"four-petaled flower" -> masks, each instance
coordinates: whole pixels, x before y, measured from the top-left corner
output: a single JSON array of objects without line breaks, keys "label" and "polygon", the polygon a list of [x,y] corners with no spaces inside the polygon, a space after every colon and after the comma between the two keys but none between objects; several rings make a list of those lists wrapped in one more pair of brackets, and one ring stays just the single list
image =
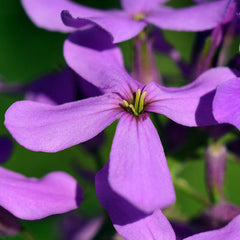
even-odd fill
[{"label": "four-petaled flower", "polygon": [[114,121],[120,118],[113,142],[109,162],[109,183],[114,190],[135,206],[145,212],[151,212],[156,209],[165,207],[175,201],[175,196],[170,174],[160,140],[157,132],[149,117],[149,111],[163,114],[180,124],[188,126],[198,126],[211,125],[217,123],[212,114],[212,101],[217,85],[236,76],[229,69],[224,67],[212,69],[204,73],[195,82],[180,88],[169,88],[161,86],[154,82],[144,86],[133,79],[124,69],[120,50],[112,44],[111,39],[107,33],[98,28],[92,28],[87,30],[76,32],[69,36],[64,45],[64,55],[69,66],[85,79],[101,89],[105,94],[100,96],[56,106],[29,101],[21,101],[13,104],[6,113],[5,125],[16,140],[25,147],[33,151],[56,152],[85,141],[95,136]]}]

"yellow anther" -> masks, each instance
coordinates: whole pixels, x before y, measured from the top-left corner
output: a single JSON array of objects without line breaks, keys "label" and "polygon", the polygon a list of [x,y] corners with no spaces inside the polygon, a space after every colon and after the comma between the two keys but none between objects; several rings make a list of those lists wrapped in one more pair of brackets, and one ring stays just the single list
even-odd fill
[{"label": "yellow anther", "polygon": [[135,97],[129,101],[123,100],[122,100],[123,102],[122,107],[127,111],[131,113],[136,116],[138,116],[143,113],[144,109],[144,103],[146,92],[141,93],[141,89],[138,89],[135,94]]},{"label": "yellow anther", "polygon": [[123,100],[123,102],[125,106],[125,107],[129,107],[129,103],[125,100]]}]

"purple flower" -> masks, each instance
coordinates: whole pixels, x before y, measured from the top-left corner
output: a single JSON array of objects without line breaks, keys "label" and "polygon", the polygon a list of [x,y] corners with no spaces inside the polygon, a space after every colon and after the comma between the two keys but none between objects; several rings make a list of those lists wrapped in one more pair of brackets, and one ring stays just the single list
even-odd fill
[{"label": "purple flower", "polygon": [[219,123],[229,123],[235,126],[240,130],[240,103],[239,99],[240,83],[240,78],[236,78],[228,81],[222,84],[217,88],[215,97],[213,103],[213,110],[214,116]]},{"label": "purple flower", "polygon": [[223,67],[209,70],[203,74],[193,83],[180,88],[168,88],[161,86],[154,82],[144,86],[133,79],[124,69],[120,50],[112,44],[108,34],[97,28],[76,32],[69,37],[64,46],[64,52],[67,63],[79,74],[91,83],[100,88],[105,94],[100,96],[56,106],[28,101],[15,102],[7,111],[5,117],[5,125],[10,132],[21,145],[33,151],[56,152],[85,141],[95,136],[114,121],[120,119],[113,142],[110,155],[109,172],[110,185],[119,194],[143,211],[150,212],[156,209],[165,207],[174,202],[175,198],[173,186],[160,139],[156,130],[149,117],[149,111],[163,114],[178,123],[188,126],[203,126],[217,123],[212,114],[212,101],[217,85],[235,76],[229,69]]},{"label": "purple flower", "polygon": [[[81,5],[67,0],[22,0],[22,3],[27,13],[33,22],[38,26],[52,31],[69,32],[73,31],[76,28],[83,28],[97,24],[111,34],[112,38],[115,43],[130,39],[135,36],[145,28],[148,24],[152,24],[160,28],[164,29],[182,31],[202,31],[214,28],[220,23],[225,16],[225,14],[228,4],[232,0],[221,0],[190,7],[178,9],[171,8],[163,5],[164,0],[121,0],[122,10],[112,9],[114,10],[100,10],[87,7]],[[60,14],[62,10],[68,10],[62,12],[62,19],[65,25],[62,22],[60,18]]]},{"label": "purple flower", "polygon": [[33,220],[43,218],[55,214],[63,213],[77,208],[82,200],[82,191],[74,178],[63,172],[53,172],[40,179],[32,178],[28,178],[22,175],[0,167],[0,206],[6,209],[16,217],[27,220]]}]

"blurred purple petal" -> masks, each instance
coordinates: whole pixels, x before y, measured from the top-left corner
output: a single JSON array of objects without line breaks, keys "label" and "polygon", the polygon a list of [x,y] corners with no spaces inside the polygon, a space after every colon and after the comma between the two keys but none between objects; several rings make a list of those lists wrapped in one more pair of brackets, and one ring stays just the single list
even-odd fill
[{"label": "blurred purple petal", "polygon": [[70,11],[76,17],[80,12],[82,17],[88,17],[93,15],[95,16],[103,13],[103,11],[87,7],[81,5],[68,0],[21,0],[23,6],[26,12],[29,17],[38,27],[46,29],[51,31],[70,32],[74,30],[73,28],[64,25],[61,19],[61,11],[65,9]]},{"label": "blurred purple petal", "polygon": [[[61,13],[63,23],[67,26],[81,29],[82,28],[88,25],[96,25],[100,27],[110,34],[114,43],[116,43],[128,40],[134,37],[143,30],[143,29],[147,24],[143,21],[136,21],[128,14],[123,11],[119,10],[110,10],[105,12],[101,15],[83,16],[80,10],[77,16],[75,17],[72,16],[72,12],[64,11]],[[62,10],[67,10],[66,8]]]},{"label": "blurred purple petal", "polygon": [[137,209],[126,200],[113,191],[108,181],[108,163],[102,170],[97,173],[96,180],[96,188],[97,196],[99,200],[103,207],[107,210],[115,228],[118,232],[124,239],[131,240],[144,240],[148,239],[165,240],[175,240],[175,235],[173,230],[170,224],[166,218],[160,210],[156,210],[156,211],[150,214],[146,214]]},{"label": "blurred purple petal", "polygon": [[240,103],[239,99],[240,85],[240,78],[236,78],[222,84],[218,86],[215,97],[213,103],[213,110],[214,116],[219,123],[228,123],[232,124],[238,128],[240,131]]},{"label": "blurred purple petal", "polygon": [[110,155],[109,166],[109,183],[114,191],[125,198],[135,206],[143,211],[150,212],[159,208],[164,208],[174,203],[175,201],[175,194],[170,174],[162,146],[158,134],[149,117],[140,115],[137,120],[133,115],[127,113],[120,119],[114,138]]},{"label": "blurred purple petal", "polygon": [[0,205],[19,218],[27,220],[33,220],[43,218],[55,214],[63,213],[77,208],[82,200],[82,191],[74,178],[63,172],[53,172],[40,179],[32,178],[28,178],[22,175],[0,167]]},{"label": "blurred purple petal", "polygon": [[145,20],[150,23],[160,28],[169,30],[186,31],[204,31],[215,27],[222,22],[224,18],[230,2],[232,0],[218,0],[220,1],[211,2],[185,8],[175,9],[168,7],[164,7],[162,6],[149,13]]},{"label": "blurred purple petal", "polygon": [[31,84],[26,94],[26,99],[29,100],[41,102],[45,103],[60,104],[73,101],[76,100],[76,88],[75,84],[73,80],[74,74],[70,69],[66,68],[59,72],[47,75],[38,79]]},{"label": "blurred purple petal", "polygon": [[195,81],[188,85],[178,88],[168,88],[160,86],[157,86],[154,82],[146,86],[145,91],[149,92],[146,97],[146,101],[151,102],[152,100],[152,103],[148,105],[146,109],[147,111],[160,113],[165,115],[174,121],[180,124],[188,126],[201,126],[217,124],[217,122],[214,117],[212,113],[212,103],[215,92],[217,85],[230,79],[236,77],[233,73],[229,68],[223,67],[217,67],[219,68],[214,68],[207,71],[198,77]]},{"label": "blurred purple petal", "polygon": [[19,143],[28,149],[35,151],[54,152],[62,150],[87,140],[95,136],[119,117],[121,112],[118,108],[119,100],[116,94],[108,94],[101,96],[55,106],[29,101],[20,101],[13,104],[7,111],[5,115],[5,125],[9,131]]},{"label": "blurred purple petal", "polygon": [[13,145],[12,141],[9,137],[3,136],[1,136],[0,139],[0,164],[1,164],[7,161],[11,155],[13,150]]},{"label": "blurred purple petal", "polygon": [[100,216],[101,217],[97,217],[90,219],[84,218],[79,215],[75,214],[68,214],[64,219],[64,221],[62,227],[62,231],[65,237],[65,239],[70,240],[92,240],[95,236],[99,230],[103,223],[104,218]]}]

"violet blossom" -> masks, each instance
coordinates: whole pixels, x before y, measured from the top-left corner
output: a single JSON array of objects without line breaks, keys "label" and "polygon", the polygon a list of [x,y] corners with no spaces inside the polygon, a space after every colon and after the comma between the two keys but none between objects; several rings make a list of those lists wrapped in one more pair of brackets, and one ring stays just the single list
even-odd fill
[{"label": "violet blossom", "polygon": [[5,136],[0,136],[0,164],[5,163],[7,161],[11,154],[13,149],[13,145],[12,141],[9,137]]},{"label": "violet blossom", "polygon": [[[160,28],[164,29],[182,31],[202,31],[211,29],[217,26],[225,16],[225,13],[229,3],[232,0],[221,0],[180,9],[176,9],[162,5],[167,0],[121,0],[121,3],[123,10],[116,9],[106,10],[100,10],[88,7],[66,0],[22,0],[22,4],[27,14],[36,25],[42,28],[52,31],[69,32],[74,31],[74,28],[85,28],[96,24],[106,30],[112,37],[114,43],[124,41],[132,38],[142,31],[149,23]],[[60,18],[61,11],[62,15],[63,24]]]},{"label": "violet blossom", "polygon": [[18,218],[29,220],[34,220],[46,217],[55,214],[64,213],[77,208],[82,200],[82,191],[75,179],[66,173],[62,172],[53,172],[46,175],[42,179],[29,178],[4,168],[0,167],[0,207],[2,207]]},{"label": "violet blossom", "polygon": [[217,123],[212,114],[212,101],[217,85],[235,76],[230,69],[223,67],[212,69],[201,75],[195,82],[180,88],[169,88],[161,86],[154,82],[144,86],[132,78],[123,67],[122,56],[118,47],[112,44],[111,39],[107,33],[98,28],[93,28],[73,33],[66,41],[64,45],[64,55],[69,66],[85,79],[106,93],[100,96],[56,106],[29,101],[20,101],[13,104],[7,111],[5,115],[5,126],[17,141],[26,148],[35,151],[56,152],[85,141],[95,136],[114,121],[120,118],[113,142],[109,162],[109,179],[111,187],[118,193],[138,208],[146,212],[151,212],[156,209],[163,208],[175,202],[175,195],[170,173],[167,164],[162,145],[157,132],[149,117],[149,111],[163,114],[180,124],[188,126],[198,126],[211,125]]}]

